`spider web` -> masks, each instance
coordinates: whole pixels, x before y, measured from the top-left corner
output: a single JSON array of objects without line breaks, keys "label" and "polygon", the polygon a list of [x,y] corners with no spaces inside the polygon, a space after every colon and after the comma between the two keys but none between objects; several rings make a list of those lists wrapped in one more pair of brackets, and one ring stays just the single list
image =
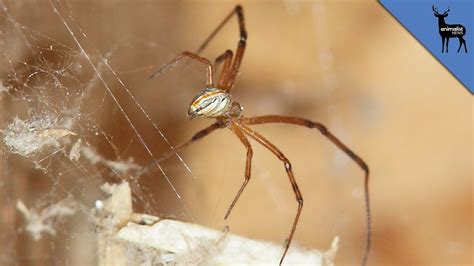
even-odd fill
[{"label": "spider web", "polygon": [[[0,205],[4,219],[0,236],[4,244],[0,262],[8,264],[15,264],[25,260],[32,262],[43,261],[47,264],[62,264],[69,261],[78,264],[94,261],[89,255],[84,258],[77,254],[70,254],[66,250],[72,249],[82,241],[94,243],[94,232],[90,226],[100,230],[101,226],[94,214],[94,206],[99,209],[105,194],[100,188],[103,184],[127,181],[132,188],[135,209],[148,214],[175,216],[188,221],[196,221],[187,202],[181,195],[175,176],[178,171],[193,179],[197,178],[184,158],[178,153],[174,154],[174,168],[170,169],[157,160],[160,155],[173,149],[174,140],[167,138],[169,134],[160,128],[161,117],[146,109],[151,107],[144,94],[134,95],[135,88],[131,88],[126,80],[140,79],[146,81],[149,74],[159,61],[155,58],[140,61],[135,67],[124,64],[133,50],[151,54],[163,48],[154,43],[124,39],[107,41],[103,53],[97,47],[98,43],[92,40],[76,20],[71,3],[53,0],[40,5],[41,19],[46,23],[35,25],[30,22],[39,20],[24,18],[32,13],[21,11],[25,8],[35,7],[26,4],[0,1],[1,36],[0,115],[1,154],[0,159]],[[164,110],[162,117],[167,115],[174,110]],[[10,222],[8,217],[17,217],[18,221]],[[146,168],[151,162],[154,167]]]}]

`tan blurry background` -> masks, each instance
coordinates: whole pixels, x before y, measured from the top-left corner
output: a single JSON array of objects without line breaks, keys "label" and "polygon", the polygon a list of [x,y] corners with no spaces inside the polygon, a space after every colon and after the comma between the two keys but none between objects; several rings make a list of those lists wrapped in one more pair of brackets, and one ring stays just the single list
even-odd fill
[{"label": "tan blurry background", "polygon": [[[368,163],[371,170],[371,201],[373,213],[373,248],[369,258],[369,265],[402,264],[472,264],[472,191],[472,95],[375,1],[288,1],[240,1],[244,8],[249,39],[234,97],[244,108],[244,115],[283,114],[304,117],[322,122]],[[62,10],[66,21],[71,24],[86,52],[101,53],[173,145],[183,142],[212,121],[186,119],[186,110],[191,98],[204,87],[204,69],[194,64],[182,65],[152,80],[147,78],[154,69],[184,50],[194,51],[207,35],[237,3],[232,1],[103,1],[66,1],[52,2]],[[246,152],[235,136],[227,129],[210,136],[181,153],[192,174],[174,157],[163,164],[165,171],[175,184],[183,199],[180,203],[157,168],[139,179],[140,189],[135,190],[138,210],[190,220],[181,204],[188,208],[196,223],[219,228],[228,224],[232,233],[283,243],[288,234],[297,205],[283,167],[270,153],[254,142],[252,179],[227,222],[222,219],[243,178]],[[283,125],[267,125],[255,127],[283,151],[292,162],[296,177],[305,199],[303,212],[293,243],[307,248],[326,249],[336,235],[341,237],[336,263],[341,264],[358,263],[362,255],[365,233],[362,181],[363,173],[356,165],[315,131]],[[42,265],[26,246],[35,244],[24,234],[12,234],[23,224],[12,202],[28,196],[33,203],[32,190],[38,189],[38,173],[15,169],[28,166],[28,161],[8,156],[0,167],[12,169],[1,177],[4,190],[2,237],[14,236],[4,261],[28,265]],[[146,164],[151,160],[135,137],[128,123],[99,82],[96,89],[99,96],[84,103],[86,112],[101,103],[100,112],[89,111],[110,136],[124,158],[132,157],[138,164]],[[41,3],[5,1],[9,13],[21,24],[77,50],[76,44],[48,2]],[[154,153],[165,152],[169,149],[110,72],[104,75],[106,81]],[[233,20],[203,53],[212,60],[227,49],[235,49],[238,38],[237,23]],[[13,101],[3,113],[2,123],[7,123],[16,115]],[[95,147],[113,160],[113,151],[98,141]],[[2,66],[2,75],[12,70],[8,64]],[[86,125],[81,125],[79,134],[87,135]],[[92,181],[86,177],[83,182],[102,183],[102,179]],[[49,244],[42,242],[46,247],[41,250],[52,251]],[[25,57],[34,56],[26,47]],[[48,184],[41,187],[48,194]],[[40,42],[47,47],[47,39]],[[4,24],[8,16],[3,13]]]}]

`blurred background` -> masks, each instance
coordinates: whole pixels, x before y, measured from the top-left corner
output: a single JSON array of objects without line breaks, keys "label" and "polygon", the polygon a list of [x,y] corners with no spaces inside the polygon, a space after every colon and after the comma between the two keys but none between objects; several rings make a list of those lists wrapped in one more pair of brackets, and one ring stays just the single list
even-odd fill
[{"label": "blurred background", "polygon": [[[229,129],[218,131],[176,155],[138,176],[133,170],[146,165],[212,122],[205,119],[189,120],[186,115],[189,102],[205,85],[205,69],[197,63],[182,63],[154,79],[147,78],[153,71],[182,51],[194,51],[223,18],[239,3],[244,7],[246,28],[250,36],[233,97],[244,107],[244,116],[275,114],[305,117],[322,123],[366,161],[371,169],[370,192],[373,215],[373,243],[368,265],[421,264],[472,265],[472,209],[473,205],[472,164],[472,95],[375,1],[238,1],[56,1],[4,1],[0,1],[0,82],[0,127],[3,133],[0,166],[0,265],[94,265],[94,234],[97,230],[86,213],[105,195],[98,189],[102,183],[128,181],[132,184],[135,211],[192,222],[219,229],[228,224],[232,233],[283,244],[298,206],[282,164],[269,152],[253,141],[252,179],[226,222],[223,218],[244,177],[245,149]],[[363,200],[363,173],[360,168],[316,131],[282,124],[253,127],[285,152],[291,163],[306,203],[292,244],[311,249],[326,250],[335,236],[341,237],[336,265],[358,264],[363,254],[366,228]],[[7,143],[5,138],[16,118],[29,121],[45,116],[54,118],[52,129],[67,129],[60,139],[34,153],[23,154]],[[31,210],[41,211],[65,198],[73,198],[79,212],[54,222],[56,235],[45,234],[37,241],[25,230],[27,218],[16,206],[19,199]],[[235,50],[238,39],[237,23],[233,18],[202,54],[212,60],[228,49]],[[93,150],[99,159],[93,160],[84,155],[78,159],[71,156],[73,146],[78,143]],[[111,162],[119,162],[127,166],[123,172],[116,169]]]}]

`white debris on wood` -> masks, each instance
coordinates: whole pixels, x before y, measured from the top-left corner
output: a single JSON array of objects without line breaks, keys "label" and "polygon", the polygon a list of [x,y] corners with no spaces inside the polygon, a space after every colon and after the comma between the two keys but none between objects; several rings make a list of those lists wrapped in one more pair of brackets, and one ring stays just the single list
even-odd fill
[{"label": "white debris on wood", "polygon": [[[154,265],[158,264],[197,265],[278,264],[283,251],[282,245],[263,241],[259,241],[235,235],[229,233],[227,227],[222,231],[212,229],[202,226],[173,220],[165,219],[149,215],[133,213],[132,208],[131,192],[128,183],[125,182],[119,185],[104,184],[101,189],[111,196],[99,204],[101,212],[109,213],[106,218],[107,227],[99,233],[98,243],[99,249],[99,265]],[[285,264],[292,265],[333,265],[338,246],[338,238],[336,237],[328,251],[308,250],[298,247],[293,244],[285,258]]]},{"label": "white debris on wood", "polygon": [[327,266],[333,266],[336,264],[334,263],[337,252],[339,248],[339,238],[337,235],[333,240],[329,249],[324,252],[324,265]]},{"label": "white debris on wood", "polygon": [[22,120],[16,117],[12,123],[8,125],[6,129],[3,132],[3,140],[5,144],[10,150],[12,152],[23,156],[27,156],[40,151],[46,147],[60,147],[59,139],[69,135],[76,135],[71,130],[73,124],[71,119],[65,119],[57,120],[56,116],[45,114],[43,115],[37,116],[27,120]]},{"label": "white debris on wood", "polygon": [[127,258],[126,256],[127,246],[115,237],[119,228],[129,220],[133,213],[131,191],[128,182],[124,182],[120,184],[105,184],[100,187],[106,193],[110,195],[109,198],[101,202],[101,206],[99,212],[105,212],[101,220],[102,229],[98,234],[98,266],[116,265],[115,266],[127,265]]},{"label": "white debris on wood", "polygon": [[117,236],[118,231],[129,221],[134,221],[141,224],[153,224],[157,222],[157,218],[151,215],[132,213],[132,195],[128,182],[124,182],[118,185],[112,184],[105,184],[100,187],[104,192],[110,195],[105,201],[99,200],[95,203],[99,216],[99,223],[101,227],[98,234],[98,265],[101,266],[115,265],[113,266],[140,265],[159,265],[164,261],[161,255],[161,251],[155,249],[150,247],[144,247],[119,239]]},{"label": "white debris on wood", "polygon": [[129,221],[133,214],[132,201],[131,190],[129,184],[126,182],[119,184],[110,184],[106,183],[101,186],[101,190],[110,195],[108,199],[103,202],[102,208],[113,215],[112,227],[113,226],[126,224]]},{"label": "white debris on wood", "polygon": [[25,219],[26,224],[25,228],[28,233],[32,236],[35,241],[40,240],[43,233],[49,234],[52,236],[56,236],[56,231],[53,226],[62,218],[66,216],[70,216],[75,214],[77,209],[77,205],[75,201],[69,197],[65,199],[57,202],[47,207],[40,211],[32,208],[28,209],[24,203],[20,200],[17,201],[16,206],[17,210],[22,214]]},{"label": "white debris on wood", "polygon": [[[168,253],[167,258],[168,262],[183,264],[230,265],[235,264],[264,264],[273,263],[276,265],[279,261],[283,251],[282,245],[247,238],[193,224],[186,223],[178,221],[164,219],[151,226],[130,223],[118,232],[119,238],[147,248],[151,247]],[[301,264],[302,265],[323,265],[323,259],[326,266],[331,264],[336,248],[330,249],[333,253],[327,254],[321,252],[317,250],[306,250],[293,245],[289,251],[285,258],[285,263],[289,265]]]}]

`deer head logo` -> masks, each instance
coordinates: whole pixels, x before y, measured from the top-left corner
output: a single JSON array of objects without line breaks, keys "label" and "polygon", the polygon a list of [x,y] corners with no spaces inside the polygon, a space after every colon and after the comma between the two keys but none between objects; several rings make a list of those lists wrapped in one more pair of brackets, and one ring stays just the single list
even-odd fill
[{"label": "deer head logo", "polygon": [[450,11],[449,7],[445,12],[439,13],[437,8],[432,4],[432,9],[434,13],[434,16],[438,18],[439,33],[442,39],[442,53],[444,53],[445,43],[446,40],[446,53],[448,52],[449,40],[451,38],[455,38],[455,37],[459,39],[459,47],[457,51],[458,53],[463,45],[466,53],[467,53],[466,43],[463,37],[466,33],[466,29],[463,25],[459,24],[446,24],[445,19],[448,15],[449,10]]}]

